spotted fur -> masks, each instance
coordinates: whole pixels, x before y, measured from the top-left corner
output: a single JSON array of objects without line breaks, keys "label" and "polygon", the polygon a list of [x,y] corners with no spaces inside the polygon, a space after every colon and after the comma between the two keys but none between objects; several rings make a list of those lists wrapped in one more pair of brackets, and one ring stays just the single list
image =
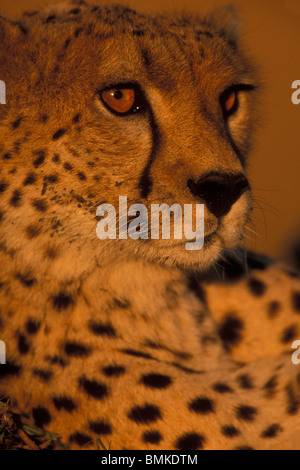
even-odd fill
[{"label": "spotted fur", "polygon": [[[210,204],[205,205],[205,245],[201,251],[189,252],[175,240],[99,240],[95,234],[97,206],[104,201],[116,205],[119,195],[128,195],[128,203],[197,203],[198,179],[211,172],[244,175],[255,115],[257,79],[237,40],[235,13],[225,8],[201,19],[193,16],[146,16],[120,6],[92,6],[82,2],[46,8],[40,12],[25,13],[18,23],[0,18],[0,76],[7,86],[7,105],[0,105],[0,260],[0,336],[7,346],[7,365],[0,368],[0,394],[9,394],[14,409],[29,416],[37,425],[58,434],[70,448],[95,448],[98,437],[112,449],[299,449],[299,425],[300,369],[291,362],[291,341],[300,336],[300,277],[277,263],[233,247],[239,243],[251,210],[252,199],[249,187],[220,218],[212,213]],[[139,84],[148,104],[143,113],[118,118],[105,108],[100,98],[103,87],[132,82]],[[221,94],[236,83],[240,84],[239,110],[225,121],[220,105]]]}]

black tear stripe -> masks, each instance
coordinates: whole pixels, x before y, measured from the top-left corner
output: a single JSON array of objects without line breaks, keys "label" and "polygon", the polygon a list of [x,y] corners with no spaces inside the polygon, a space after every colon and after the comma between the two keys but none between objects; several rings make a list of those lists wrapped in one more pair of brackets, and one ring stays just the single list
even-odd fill
[{"label": "black tear stripe", "polygon": [[158,151],[160,138],[158,126],[157,125],[152,111],[150,109],[150,125],[152,133],[152,137],[153,143],[150,155],[147,164],[144,169],[140,178],[138,185],[139,191],[140,189],[140,194],[142,198],[147,198],[151,192],[153,183],[150,174],[151,167],[156,157]]}]

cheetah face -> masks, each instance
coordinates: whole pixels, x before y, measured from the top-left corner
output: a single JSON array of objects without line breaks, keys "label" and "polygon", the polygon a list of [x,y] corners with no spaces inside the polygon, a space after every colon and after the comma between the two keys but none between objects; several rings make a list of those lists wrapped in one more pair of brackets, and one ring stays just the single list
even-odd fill
[{"label": "cheetah face", "polygon": [[[7,107],[1,107],[0,121],[2,138],[3,182],[16,172],[16,193],[7,195],[8,217],[17,223],[16,211],[23,211],[24,217],[22,229],[31,239],[37,229],[44,251],[47,237],[51,234],[51,249],[58,251],[73,249],[85,256],[100,259],[105,255],[112,257],[137,255],[156,262],[179,266],[205,268],[218,258],[222,249],[236,245],[240,240],[251,209],[251,191],[244,172],[249,143],[255,98],[254,80],[248,63],[238,49],[232,19],[224,21],[219,28],[217,19],[210,17],[203,21],[179,19],[150,18],[122,8],[118,17],[114,8],[87,8],[79,14],[53,18],[47,12],[42,25],[31,17],[22,27],[3,24],[6,47],[1,51],[0,70],[7,87]],[[109,203],[118,208],[119,196],[127,196],[129,205],[142,202],[151,211],[151,204],[205,204],[205,246],[199,251],[186,251],[186,239],[176,240],[172,237],[172,222],[170,240],[99,240],[96,236],[96,210],[100,203]],[[5,143],[13,128],[15,135],[14,146]]]}]

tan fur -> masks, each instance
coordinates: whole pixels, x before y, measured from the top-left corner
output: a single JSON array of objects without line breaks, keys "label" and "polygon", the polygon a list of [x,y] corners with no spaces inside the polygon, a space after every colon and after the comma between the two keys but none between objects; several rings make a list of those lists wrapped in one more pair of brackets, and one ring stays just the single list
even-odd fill
[{"label": "tan fur", "polygon": [[[7,105],[0,105],[1,209],[0,258],[1,262],[0,339],[6,341],[8,366],[2,366],[0,392],[9,395],[16,410],[29,415],[38,425],[58,434],[72,448],[95,448],[97,436],[108,442],[111,449],[175,449],[300,448],[293,436],[299,431],[299,368],[290,362],[288,327],[291,337],[299,333],[299,312],[294,300],[300,291],[299,279],[288,274],[282,266],[275,265],[244,274],[233,282],[209,282],[208,270],[217,263],[224,248],[231,249],[239,243],[251,210],[251,193],[247,190],[220,221],[205,207],[205,235],[216,233],[201,251],[189,252],[175,240],[99,240],[96,236],[96,208],[102,201],[117,205],[119,195],[128,195],[128,203],[198,203],[187,186],[188,179],[197,179],[207,172],[243,173],[251,139],[256,91],[240,91],[240,107],[225,126],[218,97],[234,84],[255,85],[255,74],[236,43],[236,16],[228,9],[206,18],[147,17],[119,7],[98,8],[80,3],[46,9],[35,15],[25,15],[17,25],[0,18],[0,77],[7,85]],[[151,107],[144,113],[123,118],[108,112],[98,96],[103,87],[125,82],[139,82]],[[145,195],[140,181],[153,154],[150,167],[151,190]],[[226,328],[227,317],[233,318],[233,342]],[[270,314],[270,302],[279,300],[281,308]],[[276,382],[272,389],[265,384],[276,374]],[[256,292],[253,276],[264,283]]]}]

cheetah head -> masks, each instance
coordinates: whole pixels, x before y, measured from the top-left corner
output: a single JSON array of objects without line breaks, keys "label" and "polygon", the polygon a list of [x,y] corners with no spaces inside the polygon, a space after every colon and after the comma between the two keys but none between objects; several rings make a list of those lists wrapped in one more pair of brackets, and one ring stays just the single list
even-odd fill
[{"label": "cheetah head", "polygon": [[[194,17],[148,17],[123,7],[98,7],[68,4],[58,9],[46,9],[40,14],[27,14],[18,24],[1,19],[0,79],[6,83],[6,104],[0,106],[1,212],[5,229],[2,235],[7,248],[21,250],[40,260],[47,259],[64,270],[68,255],[73,265],[88,266],[91,260],[101,263],[121,257],[135,256],[173,266],[205,268],[217,259],[224,248],[233,247],[240,241],[251,210],[252,198],[249,184],[244,173],[252,128],[256,89],[251,67],[239,49],[236,36],[236,20],[232,11],[224,9],[201,19]],[[141,203],[151,211],[152,204],[204,204],[204,246],[201,250],[187,251],[185,247],[186,239],[178,240],[171,235],[170,239],[100,240],[96,235],[96,209],[101,203],[111,204],[118,209],[119,196],[127,196],[128,205]]]}]

